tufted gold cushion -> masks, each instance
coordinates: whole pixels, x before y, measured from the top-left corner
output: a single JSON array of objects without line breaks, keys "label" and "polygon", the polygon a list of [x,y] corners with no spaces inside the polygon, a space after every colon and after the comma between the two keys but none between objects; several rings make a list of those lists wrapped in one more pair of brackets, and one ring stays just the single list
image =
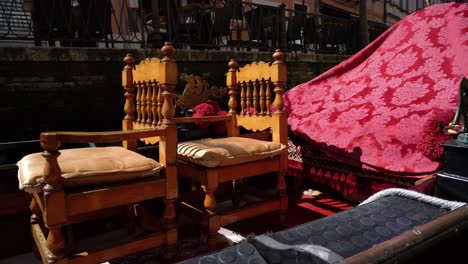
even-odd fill
[{"label": "tufted gold cushion", "polygon": [[[67,188],[113,183],[151,176],[157,176],[162,168],[162,165],[155,161],[139,154],[121,147],[100,147],[98,148],[81,148],[60,150],[61,154],[58,158],[58,163],[61,169],[64,187]],[[22,158],[17,164],[19,168],[18,172],[19,186],[20,189],[28,189],[31,191],[39,190],[43,183],[43,174],[45,159],[40,153],[33,153]]]},{"label": "tufted gold cushion", "polygon": [[226,137],[228,138],[206,139],[178,143],[178,151],[177,155],[179,159],[207,167],[225,166],[260,160],[278,155],[285,147],[285,146],[279,143],[258,140],[249,138],[237,137]]}]

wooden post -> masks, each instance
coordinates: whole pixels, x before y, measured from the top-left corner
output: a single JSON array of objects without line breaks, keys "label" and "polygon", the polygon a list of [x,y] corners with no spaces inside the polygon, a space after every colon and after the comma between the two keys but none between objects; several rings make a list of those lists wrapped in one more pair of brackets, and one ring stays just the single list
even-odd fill
[{"label": "wooden post", "polygon": [[164,102],[162,107],[163,125],[174,125],[173,118],[175,114],[175,111],[173,99],[173,90],[177,82],[178,72],[176,63],[174,57],[176,51],[172,44],[167,41],[161,49],[161,51],[164,56],[162,60],[161,68],[161,79],[160,81],[163,91],[162,95],[164,99]]},{"label": "wooden post", "polygon": [[[272,132],[272,140],[287,146],[287,120],[283,110],[284,103],[283,94],[287,78],[286,65],[283,60],[285,56],[280,50],[276,50],[273,55],[274,61],[271,65],[273,73],[271,77],[271,80],[275,87],[274,90],[275,96],[273,104],[276,109],[273,118],[278,119],[273,122]],[[284,149],[280,154],[280,169],[277,175],[277,187],[280,203],[280,220],[281,224],[284,224],[286,212],[288,207],[288,198],[286,194],[286,186],[284,178],[286,174],[287,168],[288,156],[287,149]]]},{"label": "wooden post", "polygon": [[[135,114],[135,93],[134,95],[135,86],[133,82],[133,70],[135,66],[135,60],[131,54],[127,54],[124,60],[125,64],[122,74],[122,84],[125,91],[125,101],[124,110],[126,114],[123,120],[123,125],[122,123],[123,130],[133,130],[133,123],[135,120],[134,112]],[[123,144],[124,147],[131,150],[136,150],[136,139],[131,141],[124,141]]]},{"label": "wooden post", "polygon": [[162,125],[166,127],[167,131],[160,142],[159,151],[160,162],[165,166],[166,180],[166,191],[164,217],[166,233],[167,257],[172,258],[176,252],[176,244],[178,235],[176,221],[175,202],[178,196],[176,160],[177,146],[177,129],[173,120],[175,114],[175,110],[173,100],[173,90],[177,82],[178,72],[174,57],[176,51],[170,42],[166,42],[161,51],[164,56],[161,62],[161,72],[160,89],[162,89],[162,97],[163,103],[161,109],[161,114],[163,118]]},{"label": "wooden post", "polygon": [[134,100],[135,96],[134,92],[135,88],[133,82],[133,72],[132,72],[134,68],[135,60],[131,54],[127,54],[125,58],[124,57],[125,66],[123,70],[122,79],[122,84],[125,91],[125,95],[126,102],[125,100],[124,110],[126,114],[124,118],[125,122],[131,126],[135,119],[134,115],[135,109],[135,105]]},{"label": "wooden post", "polygon": [[[42,133],[41,136],[41,145],[45,151],[41,154],[45,158],[44,175],[44,183],[43,191],[45,208],[43,217],[45,225],[49,231],[46,242],[46,246],[50,252],[47,258],[49,262],[54,262],[63,257],[65,242],[61,229],[66,219],[65,197],[61,180],[61,171],[57,161],[57,159],[60,154],[58,150],[60,143],[54,134]],[[54,204],[54,209],[48,209],[49,204]]]},{"label": "wooden post", "polygon": [[236,120],[237,110],[237,90],[238,86],[237,79],[237,75],[239,64],[232,58],[228,64],[229,69],[227,73],[226,80],[226,84],[229,90],[228,95],[229,93],[229,99],[228,103],[229,109],[227,115],[231,116],[231,120],[227,122],[226,121],[227,133],[228,136],[239,136],[239,130],[237,126]]},{"label": "wooden post", "polygon": [[226,83],[227,85],[229,90],[228,95],[229,93],[229,100],[228,104],[229,108],[228,115],[236,115],[237,103],[237,78],[236,74],[238,70],[238,63],[233,59],[232,58],[228,64],[229,69],[226,78],[227,76]]},{"label": "wooden post", "polygon": [[274,115],[283,115],[283,110],[284,102],[283,98],[284,86],[286,82],[287,74],[286,69],[286,65],[283,60],[285,55],[278,48],[273,55],[274,61],[272,64],[272,71],[275,67],[275,75],[271,76],[271,80],[275,87],[274,90],[275,96],[274,101],[275,111]]}]

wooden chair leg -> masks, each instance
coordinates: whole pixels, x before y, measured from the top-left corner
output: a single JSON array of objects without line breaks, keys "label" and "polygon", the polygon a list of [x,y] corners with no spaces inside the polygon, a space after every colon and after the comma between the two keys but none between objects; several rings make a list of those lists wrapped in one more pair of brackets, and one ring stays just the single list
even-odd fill
[{"label": "wooden chair leg", "polygon": [[201,181],[201,186],[205,194],[204,206],[208,217],[208,225],[207,244],[210,249],[216,249],[216,241],[217,233],[220,228],[219,216],[216,215],[216,210],[217,204],[216,199],[214,194],[218,187],[218,175],[214,174],[207,173],[206,177]]},{"label": "wooden chair leg", "polygon": [[216,249],[217,245],[217,234],[220,228],[220,223],[219,216],[217,215],[209,215],[208,218],[208,226],[207,243],[210,250],[212,250]]},{"label": "wooden chair leg", "polygon": [[165,258],[169,261],[173,261],[175,257],[177,250],[176,244],[178,237],[178,233],[176,219],[176,214],[175,205],[176,199],[167,199],[163,202],[165,202],[164,218],[166,237],[166,246],[167,250]]},{"label": "wooden chair leg", "polygon": [[136,229],[136,210],[135,205],[131,204],[133,205],[128,205],[126,206],[127,222],[127,226],[128,234],[134,234]]},{"label": "wooden chair leg", "polygon": [[277,187],[280,203],[280,225],[284,227],[286,216],[286,215],[288,208],[288,197],[286,191],[286,186],[284,176],[285,178],[285,172],[278,172],[277,175]]},{"label": "wooden chair leg", "polygon": [[233,190],[232,197],[232,204],[233,208],[238,208],[240,204],[240,200],[241,186],[242,183],[241,180],[233,180],[232,183]]},{"label": "wooden chair leg", "polygon": [[60,225],[55,225],[53,226],[48,226],[49,231],[46,242],[46,245],[49,251],[49,255],[47,257],[49,263],[53,263],[64,257],[64,250],[65,242],[64,237],[62,233],[62,226]]},{"label": "wooden chair leg", "polygon": [[217,204],[217,202],[214,194],[218,186],[217,178],[213,179],[215,177],[208,177],[207,181],[201,183],[201,186],[205,194],[204,205],[205,209],[215,213]]}]

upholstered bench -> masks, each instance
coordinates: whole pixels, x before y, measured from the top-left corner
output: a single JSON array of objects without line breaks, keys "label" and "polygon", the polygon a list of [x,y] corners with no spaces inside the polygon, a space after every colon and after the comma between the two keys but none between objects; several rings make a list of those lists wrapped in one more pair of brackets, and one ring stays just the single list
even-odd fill
[{"label": "upholstered bench", "polygon": [[[377,263],[396,260],[403,262],[423,251],[439,241],[455,234],[468,230],[468,207],[463,203],[449,201],[401,189],[388,189],[378,193],[351,210],[345,211],[288,229],[271,234],[257,236],[248,240],[245,244],[253,245],[255,249],[254,255],[260,254],[261,258],[256,263]],[[196,261],[209,260],[213,263],[229,263],[220,259],[230,256],[234,263],[252,263],[239,256],[237,247],[231,247],[222,251],[193,260],[186,261],[185,263],[204,263]],[[237,246],[248,247],[242,244]]]},{"label": "upholstered bench", "polygon": [[251,243],[242,243],[241,244],[223,249],[207,255],[179,262],[181,264],[188,264],[211,263],[238,263],[261,264],[268,264],[265,260]]}]

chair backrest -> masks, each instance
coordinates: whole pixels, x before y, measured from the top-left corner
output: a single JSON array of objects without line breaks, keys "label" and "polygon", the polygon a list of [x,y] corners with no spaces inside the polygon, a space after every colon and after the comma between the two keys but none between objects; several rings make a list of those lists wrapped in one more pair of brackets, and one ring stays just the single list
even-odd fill
[{"label": "chair backrest", "polygon": [[[135,66],[135,59],[129,54],[124,58],[125,66],[122,73],[122,85],[125,90],[125,103],[124,110],[126,114],[123,121],[123,130],[144,129],[160,126],[174,126],[173,119],[175,112],[173,98],[173,90],[177,82],[178,72],[176,63],[174,57],[176,51],[171,43],[165,43],[161,50],[164,57],[162,59],[156,58],[149,58],[142,61]],[[145,142],[150,143],[156,143],[159,139],[146,139]]]},{"label": "chair backrest", "polygon": [[[286,65],[284,61],[284,53],[277,49],[273,55],[274,61],[269,63],[263,62],[254,62],[243,67],[239,68],[238,64],[235,60],[231,60],[228,65],[230,69],[227,74],[227,85],[229,89],[229,110],[228,115],[235,116],[235,126],[228,126],[228,136],[235,136],[239,134],[239,127],[243,127],[249,130],[256,131],[262,131],[271,128],[272,132],[273,141],[287,144],[287,128],[286,117],[283,111],[284,102],[283,98],[284,86],[287,80],[287,72]],[[240,95],[240,103],[238,103],[237,98],[238,90]],[[274,100],[271,99],[274,94]]]}]

